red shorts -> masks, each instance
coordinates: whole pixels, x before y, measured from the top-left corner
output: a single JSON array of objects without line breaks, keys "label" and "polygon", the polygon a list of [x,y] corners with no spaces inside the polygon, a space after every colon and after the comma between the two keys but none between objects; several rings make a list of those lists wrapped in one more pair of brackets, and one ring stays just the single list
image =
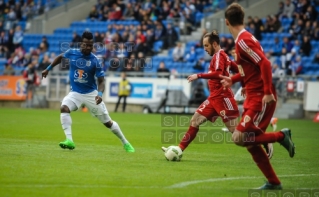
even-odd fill
[{"label": "red shorts", "polygon": [[230,98],[209,98],[202,103],[198,108],[196,112],[206,117],[208,121],[214,122],[219,117],[221,117],[224,123],[230,121],[228,120],[236,119],[239,115],[239,113],[238,108],[236,102],[233,97],[228,97]]},{"label": "red shorts", "polygon": [[[256,136],[265,132],[274,114],[276,107],[276,102],[272,103],[268,105],[266,103],[263,107],[262,105],[262,101],[263,95],[261,96],[257,96],[244,101],[248,103],[246,104],[244,110],[241,120],[236,129],[241,132],[251,132],[255,133]],[[277,100],[276,93],[274,89],[273,90],[275,99]]]}]

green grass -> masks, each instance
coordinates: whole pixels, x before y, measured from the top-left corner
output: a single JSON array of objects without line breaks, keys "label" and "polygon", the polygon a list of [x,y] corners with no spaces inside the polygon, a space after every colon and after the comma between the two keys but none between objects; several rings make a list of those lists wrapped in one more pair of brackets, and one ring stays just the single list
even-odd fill
[{"label": "green grass", "polygon": [[[161,127],[161,115],[155,115],[112,113],[111,117],[117,121],[128,139],[137,151],[131,154],[125,152],[119,140],[106,128],[88,113],[78,112],[72,113],[73,127],[73,138],[76,144],[76,149],[72,151],[61,149],[57,144],[66,138],[61,128],[59,110],[40,110],[8,109],[0,108],[0,196],[6,197],[23,196],[55,196],[59,197],[70,196],[179,196],[185,197],[190,196],[248,196],[249,189],[261,186],[265,179],[255,165],[247,151],[230,143],[218,143],[191,144],[184,154],[181,162],[167,162],[160,148],[163,144],[161,131],[168,128]],[[301,120],[279,120],[278,124],[279,128],[288,127],[292,128],[294,141],[297,147],[295,158],[291,159],[285,149],[278,144],[275,144],[275,153],[271,161],[285,188],[319,188],[319,125],[311,121]],[[179,188],[170,188],[170,186],[184,182],[205,180]],[[173,127],[173,129],[187,129],[184,127]],[[213,130],[220,131],[215,126]]]}]

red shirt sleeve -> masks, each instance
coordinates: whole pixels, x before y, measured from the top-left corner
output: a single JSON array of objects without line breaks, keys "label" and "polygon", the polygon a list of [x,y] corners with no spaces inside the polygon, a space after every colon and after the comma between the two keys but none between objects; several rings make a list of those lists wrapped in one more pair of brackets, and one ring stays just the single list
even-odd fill
[{"label": "red shirt sleeve", "polygon": [[[241,74],[236,75],[238,76],[234,76],[234,78],[232,78],[233,83],[240,81],[242,87],[245,87],[245,84],[243,78],[239,75]],[[237,64],[233,61],[230,61],[230,70],[235,73],[239,73],[239,69],[238,68]]]},{"label": "red shirt sleeve", "polygon": [[261,75],[262,78],[264,83],[264,93],[268,95],[271,94],[272,76],[271,65],[269,61],[265,56],[263,52],[261,47],[256,39],[253,39],[253,37],[249,38],[245,38],[238,41],[239,49],[241,51],[240,54],[247,58],[252,62],[260,67]]},{"label": "red shirt sleeve", "polygon": [[215,71],[210,70],[210,72],[208,73],[201,73],[197,75],[199,77],[197,78],[212,79],[220,79],[219,74],[220,76],[223,72],[225,68],[226,57],[220,52],[217,52],[215,56],[214,57],[214,61],[212,61],[213,66],[212,64],[211,67],[212,65],[215,69]]},{"label": "red shirt sleeve", "polygon": [[223,74],[222,73],[222,72],[218,70],[219,71],[216,71],[208,73],[201,73],[197,74],[198,78],[211,79],[220,79],[219,75]]}]

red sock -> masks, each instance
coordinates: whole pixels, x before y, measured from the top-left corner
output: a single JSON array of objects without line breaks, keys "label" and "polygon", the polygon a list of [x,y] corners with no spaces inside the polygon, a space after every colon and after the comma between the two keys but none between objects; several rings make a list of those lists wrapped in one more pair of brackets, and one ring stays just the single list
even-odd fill
[{"label": "red sock", "polygon": [[267,132],[269,133],[264,133],[257,136],[255,136],[247,137],[244,141],[244,145],[255,145],[271,143],[282,141],[284,138],[284,134],[281,132]]},{"label": "red sock", "polygon": [[280,182],[270,163],[267,155],[261,146],[253,146],[253,147],[248,149],[248,150],[252,156],[253,159],[256,163],[259,168],[267,179],[269,183],[276,185],[279,185],[280,183]]},{"label": "red sock", "polygon": [[190,126],[188,130],[183,137],[183,138],[180,143],[179,146],[182,150],[186,149],[188,146],[195,138],[199,129],[199,128],[194,127]]}]

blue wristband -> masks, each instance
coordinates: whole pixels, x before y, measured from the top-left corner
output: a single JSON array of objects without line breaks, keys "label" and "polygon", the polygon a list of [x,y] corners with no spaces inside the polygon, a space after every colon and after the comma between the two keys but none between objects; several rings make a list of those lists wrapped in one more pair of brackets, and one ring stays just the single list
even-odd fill
[{"label": "blue wristband", "polygon": [[98,96],[101,97],[102,97],[103,93],[104,92],[98,92]]},{"label": "blue wristband", "polygon": [[49,71],[52,69],[52,68],[51,64],[45,69]]}]

